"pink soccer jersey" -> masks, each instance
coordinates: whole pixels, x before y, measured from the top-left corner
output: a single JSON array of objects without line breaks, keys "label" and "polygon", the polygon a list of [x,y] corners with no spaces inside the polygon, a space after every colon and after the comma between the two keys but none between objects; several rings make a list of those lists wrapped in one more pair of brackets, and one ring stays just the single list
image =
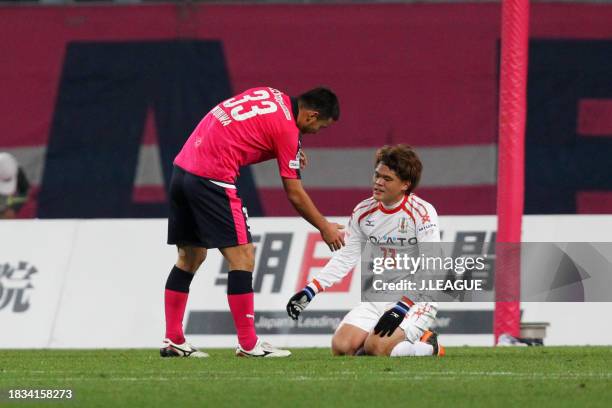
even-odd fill
[{"label": "pink soccer jersey", "polygon": [[300,166],[299,155],[300,146],[298,129],[292,111],[291,101],[289,97],[276,89],[268,87],[250,89],[215,106],[202,120],[195,129],[175,159],[174,163],[188,172],[206,178],[230,183],[234,183],[240,167],[276,158],[281,177],[294,179],[300,177],[299,170]]}]

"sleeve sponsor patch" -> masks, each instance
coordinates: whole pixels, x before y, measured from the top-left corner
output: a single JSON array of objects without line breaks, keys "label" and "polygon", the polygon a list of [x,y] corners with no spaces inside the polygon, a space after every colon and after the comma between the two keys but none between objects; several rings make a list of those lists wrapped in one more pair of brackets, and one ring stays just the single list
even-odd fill
[{"label": "sleeve sponsor patch", "polygon": [[290,160],[289,163],[289,168],[294,169],[300,169],[300,161],[298,160]]},{"label": "sleeve sponsor patch", "polygon": [[432,223],[429,223],[421,225],[417,228],[417,232],[424,232],[429,230],[435,227],[437,227],[437,224]]}]

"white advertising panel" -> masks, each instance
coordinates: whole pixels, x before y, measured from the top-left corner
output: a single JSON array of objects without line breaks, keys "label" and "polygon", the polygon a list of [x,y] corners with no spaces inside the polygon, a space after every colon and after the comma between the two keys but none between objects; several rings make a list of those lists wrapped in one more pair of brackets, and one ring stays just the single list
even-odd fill
[{"label": "white advertising panel", "polygon": [[57,312],[73,249],[78,221],[7,221],[0,221],[0,348],[40,348],[49,346],[50,335],[57,320]]},{"label": "white advertising panel", "polygon": [[165,244],[167,223],[162,220],[87,220],[79,223],[56,324],[52,333],[50,347],[83,348],[108,347],[151,347],[159,344],[163,335],[163,289],[168,272],[175,261],[176,249]]},{"label": "white advertising panel", "polygon": [[[0,292],[0,348],[48,347],[69,348],[122,348],[155,347],[160,344],[164,332],[163,293],[166,277],[176,258],[176,249],[166,244],[166,220],[96,220],[50,221],[1,221]],[[256,306],[256,328],[262,337],[280,346],[300,347],[305,346],[329,347],[331,335],[345,313],[360,301],[360,282],[358,270],[350,274],[340,283],[323,294],[318,295],[297,323],[286,317],[285,306],[288,298],[307,283],[327,261],[331,254],[316,231],[300,218],[259,218],[249,220],[256,248],[256,263],[253,282]],[[218,251],[210,249],[207,259],[192,283],[185,319],[185,330],[191,342],[204,347],[231,347],[237,344],[226,298],[227,269]],[[612,327],[603,323],[602,317],[612,312],[612,303],[521,303],[523,321],[550,323],[546,344],[612,344]],[[611,241],[608,231],[612,231],[612,216],[527,216],[524,220],[523,241]],[[437,325],[445,345],[491,345],[493,303],[446,303],[441,305]],[[486,253],[495,239],[496,218],[492,216],[477,217],[440,217],[444,241],[455,242],[457,251]],[[584,327],[595,328],[598,334],[584,339]],[[337,218],[336,222],[346,222],[346,218]]]}]

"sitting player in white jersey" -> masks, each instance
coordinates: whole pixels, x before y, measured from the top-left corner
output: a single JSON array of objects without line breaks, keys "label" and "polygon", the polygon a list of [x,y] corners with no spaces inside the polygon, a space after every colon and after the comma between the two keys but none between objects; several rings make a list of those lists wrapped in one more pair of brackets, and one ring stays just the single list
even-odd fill
[{"label": "sitting player in white jersey", "polygon": [[[418,243],[441,241],[436,211],[433,206],[411,192],[417,187],[422,171],[422,163],[410,145],[385,146],[377,151],[373,181],[373,196],[359,203],[352,213],[345,238],[346,246],[336,253],[326,265],[306,287],[291,298],[287,305],[287,312],[295,321],[316,295],[340,281],[359,261],[366,242],[370,243],[385,257],[398,251],[408,251],[418,255]],[[332,351],[334,355],[347,355],[364,354],[380,356],[444,356],[444,348],[438,344],[436,333],[430,330],[437,314],[437,304],[433,302],[412,302],[409,293],[405,293],[396,303],[372,302],[363,302],[348,313],[341,322],[332,339]]]}]

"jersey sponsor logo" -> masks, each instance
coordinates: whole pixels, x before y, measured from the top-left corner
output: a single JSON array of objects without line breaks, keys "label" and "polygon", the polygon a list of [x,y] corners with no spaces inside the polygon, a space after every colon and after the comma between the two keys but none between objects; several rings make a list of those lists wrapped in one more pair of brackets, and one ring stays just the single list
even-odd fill
[{"label": "jersey sponsor logo", "polygon": [[390,236],[384,235],[386,236],[367,236],[370,243],[378,245],[383,244],[388,244],[404,246],[411,245],[416,245],[418,242],[416,237],[406,238],[404,237]]},{"label": "jersey sponsor logo", "polygon": [[418,227],[417,232],[423,232],[431,229],[437,227],[437,224],[431,223],[427,223],[429,224],[422,225]]}]

